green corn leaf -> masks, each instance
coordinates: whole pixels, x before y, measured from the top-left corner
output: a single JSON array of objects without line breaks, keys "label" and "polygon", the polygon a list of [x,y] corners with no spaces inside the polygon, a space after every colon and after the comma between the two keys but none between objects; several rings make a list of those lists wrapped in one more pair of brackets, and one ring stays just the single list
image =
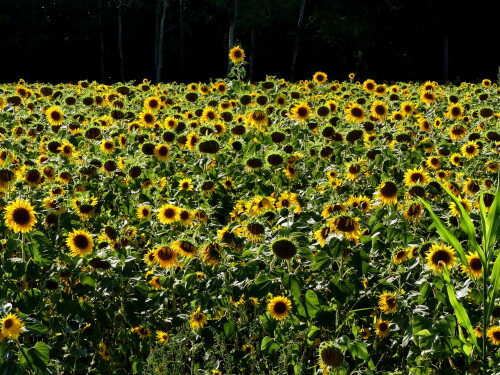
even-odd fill
[{"label": "green corn leaf", "polygon": [[488,247],[484,247],[488,253],[490,249],[494,245],[498,237],[498,233],[500,229],[500,184],[497,189],[493,203],[490,208],[487,218],[486,232],[488,236]]},{"label": "green corn leaf", "polygon": [[431,207],[426,201],[419,197],[421,203],[425,206],[429,213],[436,227],[439,234],[444,241],[455,248],[455,249],[459,254],[460,259],[463,264],[468,265],[463,248],[457,238],[448,230],[444,224],[440,219],[434,212]]},{"label": "green corn leaf", "polygon": [[487,214],[485,205],[484,203],[483,194],[481,194],[479,201],[480,210],[481,226],[481,227],[483,231],[482,236],[483,246],[487,253],[488,252],[489,246],[489,242],[490,238],[489,229],[487,218]]},{"label": "green corn leaf", "polygon": [[498,255],[494,263],[490,277],[490,284],[493,287],[489,291],[489,296],[486,311],[486,315],[487,319],[489,319],[493,311],[495,304],[495,299],[497,295],[500,288],[500,258]]},{"label": "green corn leaf", "polygon": [[446,284],[449,299],[451,304],[453,308],[458,322],[462,327],[466,329],[469,334],[469,337],[478,350],[481,353],[481,348],[477,341],[476,336],[468,315],[465,309],[461,303],[457,300],[456,296],[455,291],[451,282],[450,276],[450,272],[446,265],[443,268],[443,273]]},{"label": "green corn leaf", "polygon": [[[471,220],[469,215],[460,202],[447,187],[440,183],[442,187],[452,199],[453,201],[459,209],[460,213],[460,221],[462,230],[468,235],[469,245],[469,249],[473,251],[477,251],[483,265],[483,268],[486,263],[485,255],[482,249],[477,242],[476,237],[476,231],[474,225]],[[460,259],[466,267],[468,264],[464,255],[464,257]]]}]

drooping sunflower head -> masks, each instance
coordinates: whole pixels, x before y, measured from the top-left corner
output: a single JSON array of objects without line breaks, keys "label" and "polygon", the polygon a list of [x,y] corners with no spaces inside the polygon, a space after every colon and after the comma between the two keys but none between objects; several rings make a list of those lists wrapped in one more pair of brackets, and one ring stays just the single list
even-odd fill
[{"label": "drooping sunflower head", "polygon": [[220,262],[222,255],[222,247],[218,244],[214,242],[211,242],[204,246],[201,257],[202,261],[203,261],[207,264],[212,267],[215,267]]},{"label": "drooping sunflower head", "polygon": [[433,243],[426,256],[427,262],[428,267],[432,269],[436,273],[441,272],[445,266],[452,267],[456,261],[455,254],[455,250],[451,246],[447,246],[442,244],[434,244]]},{"label": "drooping sunflower head", "polygon": [[171,247],[179,253],[189,258],[190,257],[194,257],[198,251],[198,250],[194,244],[187,240],[177,240],[177,241],[172,242]]},{"label": "drooping sunflower head", "polygon": [[279,258],[284,259],[289,259],[293,257],[297,252],[297,248],[295,244],[295,243],[285,238],[281,238],[274,241],[273,242],[271,246],[272,248],[273,253]]},{"label": "drooping sunflower head", "polygon": [[348,365],[346,361],[345,362],[345,357],[340,348],[336,346],[334,342],[328,341],[330,342],[324,342],[319,346],[318,351],[318,359],[320,368],[323,370],[323,373],[345,373],[348,369]]},{"label": "drooping sunflower head", "polygon": [[277,320],[282,320],[287,318],[292,308],[291,301],[287,297],[281,296],[276,296],[271,299],[268,304],[267,308],[272,317]]},{"label": "drooping sunflower head", "polygon": [[32,230],[37,222],[35,215],[34,207],[27,201],[17,199],[5,208],[5,214],[4,216],[7,227],[17,233],[26,233]]}]

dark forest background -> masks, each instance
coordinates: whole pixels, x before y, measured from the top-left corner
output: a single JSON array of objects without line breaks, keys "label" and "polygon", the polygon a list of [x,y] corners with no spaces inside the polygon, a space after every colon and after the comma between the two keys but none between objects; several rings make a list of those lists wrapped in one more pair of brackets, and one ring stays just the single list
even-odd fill
[{"label": "dark forest background", "polygon": [[415,81],[432,80],[440,82],[479,81],[485,77],[496,81],[500,62],[499,31],[500,1],[490,3],[470,0],[443,1],[435,0],[406,1],[402,0],[334,0],[328,1],[300,0],[0,0],[0,82],[13,82],[19,80],[58,83],[85,80],[109,83],[120,81],[141,81],[146,78],[152,81],[203,82],[226,77],[228,70],[228,53],[230,46],[237,44],[246,50],[248,78],[255,81],[262,80],[268,75],[289,80],[310,79],[316,71],[325,71],[331,80],[346,80],[349,72],[355,72],[359,80]]}]

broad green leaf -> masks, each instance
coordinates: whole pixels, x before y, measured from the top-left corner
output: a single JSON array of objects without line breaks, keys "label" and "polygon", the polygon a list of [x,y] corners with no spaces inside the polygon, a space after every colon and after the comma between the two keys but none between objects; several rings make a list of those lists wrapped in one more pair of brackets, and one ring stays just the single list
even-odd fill
[{"label": "broad green leaf", "polygon": [[48,346],[42,342],[37,342],[32,348],[20,350],[18,354],[19,361],[23,367],[27,368],[31,368],[36,371],[37,374],[43,374],[47,373],[46,369],[50,359]]},{"label": "broad green leaf", "polygon": [[316,315],[320,307],[320,304],[317,295],[314,291],[310,290],[307,290],[305,294],[305,303],[306,313],[308,317],[314,318]]},{"label": "broad green leaf", "polygon": [[449,299],[451,304],[453,308],[458,322],[462,327],[466,329],[469,334],[469,337],[478,350],[481,353],[481,348],[478,343],[476,337],[474,330],[472,326],[468,315],[465,309],[461,303],[457,300],[454,289],[451,282],[449,269],[445,266],[443,269],[443,273],[446,284]]},{"label": "broad green leaf", "polygon": [[367,348],[366,344],[357,340],[349,342],[349,349],[353,357],[357,357],[364,361],[368,360],[370,356]]},{"label": "broad green leaf", "polygon": [[236,331],[237,326],[235,322],[234,321],[230,321],[223,324],[223,331],[226,338],[229,338],[233,336]]},{"label": "broad green leaf", "polygon": [[261,352],[266,356],[270,356],[278,351],[280,347],[278,343],[275,340],[268,336],[266,336],[262,339],[261,346]]}]

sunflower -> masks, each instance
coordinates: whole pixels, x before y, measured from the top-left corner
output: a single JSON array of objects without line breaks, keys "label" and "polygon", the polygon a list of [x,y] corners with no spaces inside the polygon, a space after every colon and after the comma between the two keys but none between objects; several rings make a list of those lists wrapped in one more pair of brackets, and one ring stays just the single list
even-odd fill
[{"label": "sunflower", "polygon": [[201,140],[200,139],[195,132],[191,132],[186,138],[185,144],[188,149],[192,151],[194,151],[196,148],[197,143]]},{"label": "sunflower", "polygon": [[5,214],[4,216],[7,227],[14,231],[16,233],[20,232],[22,233],[26,233],[32,230],[34,226],[37,222],[35,215],[34,207],[27,201],[17,199],[14,201],[5,208]]},{"label": "sunflower", "polygon": [[20,334],[24,327],[24,325],[18,317],[14,314],[10,313],[0,321],[1,331],[2,336],[14,340],[18,338]]},{"label": "sunflower", "polygon": [[150,332],[147,328],[141,325],[142,326],[133,327],[130,331],[135,333],[140,337],[138,338],[143,339],[149,337],[151,333]]},{"label": "sunflower", "polygon": [[192,179],[188,178],[184,178],[186,179],[181,179],[179,182],[179,191],[190,191],[194,188],[192,183]]},{"label": "sunflower", "polygon": [[452,267],[456,261],[455,254],[455,250],[451,246],[447,246],[443,244],[432,244],[432,245],[427,254],[426,258],[428,267],[432,269],[436,273],[441,272],[444,266]]},{"label": "sunflower", "polygon": [[274,210],[275,208],[274,204],[275,200],[276,199],[270,196],[268,197],[263,197],[259,195],[257,195],[249,202],[248,206],[247,211],[250,216],[256,216],[261,214],[268,210]]},{"label": "sunflower", "polygon": [[209,265],[209,266],[214,267],[218,264],[221,259],[222,253],[222,248],[219,244],[211,242],[212,243],[209,243],[203,248],[201,257],[202,261]]},{"label": "sunflower", "polygon": [[59,126],[63,124],[64,120],[64,113],[60,107],[58,106],[52,106],[47,109],[46,108],[45,114],[50,124],[54,126]]},{"label": "sunflower", "polygon": [[500,345],[500,326],[493,326],[489,328],[488,329],[486,333],[486,334],[490,342],[495,345]]},{"label": "sunflower", "polygon": [[459,120],[463,118],[464,113],[464,109],[460,103],[458,103],[449,106],[446,113],[445,112],[445,117],[449,118],[453,120]]},{"label": "sunflower", "polygon": [[327,239],[330,233],[330,228],[328,227],[322,227],[314,232],[313,237],[317,240],[321,247],[324,247],[326,243],[326,239]]},{"label": "sunflower", "polygon": [[400,107],[401,108],[401,112],[406,116],[409,116],[413,114],[415,109],[415,105],[413,103],[406,101],[402,103]]},{"label": "sunflower", "polygon": [[455,153],[451,155],[449,160],[452,165],[459,167],[463,165],[463,162],[461,158],[463,154]]},{"label": "sunflower", "polygon": [[217,111],[214,107],[208,106],[207,107],[203,109],[202,114],[199,120],[203,123],[215,122],[219,119],[219,115]]},{"label": "sunflower", "polygon": [[172,268],[175,264],[177,260],[177,254],[174,250],[167,246],[162,245],[158,247],[154,250],[154,254],[155,260],[159,263],[160,267],[165,268]]},{"label": "sunflower", "polygon": [[[455,202],[451,202],[449,205],[450,212],[453,216],[458,217],[460,217],[460,211]],[[471,203],[466,199],[460,198],[462,197],[457,197],[458,200],[461,204],[465,210],[466,212],[470,212],[471,208]]]},{"label": "sunflower", "polygon": [[391,314],[395,312],[397,308],[397,303],[396,298],[393,294],[389,293],[384,293],[379,296],[378,303],[378,305],[381,311],[388,314]]},{"label": "sunflower", "polygon": [[473,196],[479,192],[481,188],[481,181],[476,180],[474,179],[468,178],[465,182],[463,187],[463,191],[466,195]]},{"label": "sunflower", "polygon": [[380,319],[375,323],[374,327],[376,331],[376,334],[380,337],[384,337],[388,336],[391,330],[390,327],[390,321]]},{"label": "sunflower", "polygon": [[475,278],[479,278],[482,274],[482,263],[480,258],[477,252],[471,253],[469,252],[466,256],[467,261],[467,265],[461,265],[461,270],[463,273],[470,274]]},{"label": "sunflower", "polygon": [[354,163],[348,163],[346,167],[347,171],[346,172],[346,179],[350,180],[354,180],[362,174],[362,171],[363,167],[361,163],[356,162]]},{"label": "sunflower", "polygon": [[429,178],[429,174],[422,169],[420,169],[414,168],[416,169],[406,171],[404,176],[405,180],[405,184],[408,186],[417,185],[415,184],[421,185],[425,185]]},{"label": "sunflower", "polygon": [[194,213],[186,209],[180,209],[178,215],[178,221],[179,221],[185,226],[189,226],[193,223],[194,217]]},{"label": "sunflower", "polygon": [[471,159],[478,155],[479,153],[479,147],[477,143],[473,141],[469,141],[469,142],[463,145],[461,149],[462,154],[466,157],[466,158]]},{"label": "sunflower", "polygon": [[421,101],[427,104],[432,104],[436,101],[436,97],[434,93],[430,91],[425,91],[421,93],[420,99]]},{"label": "sunflower", "polygon": [[152,111],[156,111],[161,108],[162,102],[161,104],[161,100],[158,97],[154,96],[150,97],[148,97],[144,102],[144,108],[147,110]]},{"label": "sunflower", "polygon": [[264,111],[260,110],[255,110],[253,111],[248,113],[245,118],[247,123],[258,128],[269,125],[269,121],[268,117]]},{"label": "sunflower", "polygon": [[105,153],[108,154],[112,153],[115,149],[116,147],[113,141],[114,140],[103,140],[100,145],[100,149]]},{"label": "sunflower", "polygon": [[363,121],[365,117],[365,111],[363,107],[362,108],[359,104],[353,103],[347,103],[344,110],[345,114],[345,119],[347,120],[345,121],[358,123]]},{"label": "sunflower", "polygon": [[406,249],[398,249],[393,255],[392,259],[395,264],[400,264],[404,262],[404,261],[408,259],[408,253]]},{"label": "sunflower", "polygon": [[163,344],[167,344],[169,340],[169,336],[167,332],[161,331],[157,331],[156,335],[156,339],[159,343]]},{"label": "sunflower", "polygon": [[190,242],[186,240],[177,240],[177,241],[172,242],[171,247],[179,253],[187,257],[193,257],[198,251],[198,250],[195,245],[194,245]]},{"label": "sunflower", "polygon": [[468,131],[464,126],[460,125],[454,125],[456,126],[452,126],[448,131],[448,135],[449,135],[451,139],[455,140],[459,140],[465,137],[465,136]]},{"label": "sunflower", "polygon": [[157,144],[155,147],[153,152],[155,157],[159,160],[164,160],[168,159],[170,150],[169,149],[167,145],[163,144]]},{"label": "sunflower", "polygon": [[94,242],[91,235],[88,231],[81,229],[77,230],[73,230],[73,232],[69,233],[66,240],[66,243],[69,248],[71,252],[71,256],[83,256],[91,253],[93,248]]},{"label": "sunflower", "polygon": [[359,331],[360,336],[363,340],[367,340],[370,336],[370,330],[366,328],[361,328],[360,333]]},{"label": "sunflower", "polygon": [[[485,164],[486,170],[491,173],[496,173],[500,168],[500,163],[493,161],[487,161]],[[0,188],[1,190],[1,186]]]},{"label": "sunflower", "polygon": [[348,369],[348,365],[342,352],[334,343],[330,341],[331,342],[325,342],[320,345],[318,349],[318,356],[319,366],[321,369],[323,374],[347,373]]},{"label": "sunflower", "polygon": [[282,296],[276,296],[270,300],[267,306],[267,309],[273,318],[277,320],[282,320],[288,317],[289,313],[292,308],[292,304],[290,300],[286,297]]},{"label": "sunflower", "polygon": [[244,61],[245,57],[245,53],[243,49],[239,46],[234,46],[229,52],[229,59],[234,63],[240,63]]},{"label": "sunflower", "polygon": [[318,84],[322,84],[327,82],[327,74],[326,74],[322,72],[316,72],[313,76],[313,80]]},{"label": "sunflower", "polygon": [[145,109],[139,113],[139,119],[142,125],[148,127],[153,127],[156,121],[156,116],[153,111],[147,110],[149,109]]},{"label": "sunflower", "polygon": [[179,216],[180,210],[180,208],[174,205],[170,204],[165,204],[159,209],[158,214],[158,218],[162,224],[171,224],[177,221]]},{"label": "sunflower", "polygon": [[297,247],[295,243],[285,238],[280,238],[272,242],[271,247],[273,252],[278,258],[283,259],[289,259],[293,257],[297,252]]},{"label": "sunflower", "polygon": [[334,231],[339,234],[343,236],[344,238],[354,240],[356,243],[360,236],[361,236],[359,222],[360,219],[356,217],[353,218],[348,216],[342,216],[334,217],[327,222],[330,226],[330,231]]},{"label": "sunflower", "polygon": [[372,79],[368,79],[364,81],[362,87],[368,92],[374,92],[377,86],[376,82]]},{"label": "sunflower", "polygon": [[289,117],[296,119],[300,121],[304,121],[310,116],[311,112],[311,108],[307,102],[296,103],[291,109],[290,112],[291,116]]},{"label": "sunflower", "polygon": [[277,209],[288,208],[292,208],[293,206],[293,212],[295,213],[299,213],[302,211],[302,207],[298,199],[298,195],[296,193],[284,192],[283,192],[277,200],[276,203],[276,207]]},{"label": "sunflower", "polygon": [[410,222],[415,221],[420,221],[420,217],[422,216],[423,212],[423,208],[421,204],[417,202],[411,202],[405,210],[403,214],[406,219]]},{"label": "sunflower", "polygon": [[384,121],[388,114],[388,108],[386,104],[382,101],[374,101],[371,106],[370,108],[372,116],[380,121]]},{"label": "sunflower", "polygon": [[430,168],[434,170],[436,170],[440,168],[441,166],[441,161],[439,157],[437,156],[429,156],[426,160],[426,165]]},{"label": "sunflower", "polygon": [[190,324],[191,328],[195,329],[199,329],[204,327],[207,323],[207,319],[204,313],[202,312],[201,311],[201,307],[197,307],[199,308],[191,314],[190,317]]},{"label": "sunflower", "polygon": [[391,181],[387,181],[382,183],[377,187],[378,192],[376,194],[376,198],[380,199],[383,205],[396,204],[397,202],[398,192],[398,188],[396,184]]}]

